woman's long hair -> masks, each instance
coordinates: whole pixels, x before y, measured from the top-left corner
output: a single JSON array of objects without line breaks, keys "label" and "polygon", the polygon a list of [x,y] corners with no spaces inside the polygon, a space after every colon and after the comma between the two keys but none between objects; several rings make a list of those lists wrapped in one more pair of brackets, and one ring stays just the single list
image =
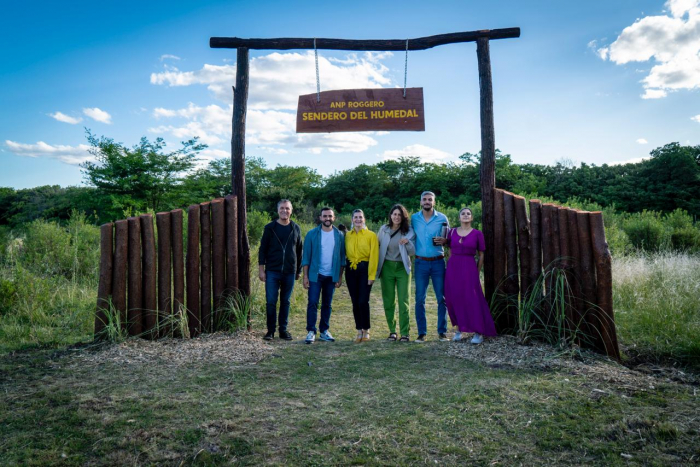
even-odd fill
[{"label": "woman's long hair", "polygon": [[402,219],[399,228],[402,234],[407,234],[409,230],[409,218],[407,209],[403,205],[399,204],[395,204],[389,211],[387,227],[392,228],[393,224],[391,217],[392,213],[396,210],[399,210]]}]

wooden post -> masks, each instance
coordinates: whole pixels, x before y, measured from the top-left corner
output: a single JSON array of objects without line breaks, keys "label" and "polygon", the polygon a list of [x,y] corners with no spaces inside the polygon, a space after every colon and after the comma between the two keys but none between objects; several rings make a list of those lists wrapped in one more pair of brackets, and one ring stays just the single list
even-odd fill
[{"label": "wooden post", "polygon": [[112,291],[113,259],[113,237],[114,223],[106,223],[100,227],[100,267],[98,291],[95,320],[94,335],[96,339],[103,338],[102,334],[108,322],[108,316],[110,304],[110,298]]},{"label": "wooden post", "polygon": [[151,338],[157,337],[157,275],[156,268],[157,260],[153,222],[153,216],[150,214],[144,214],[140,216],[142,240],[143,258],[142,264],[143,284],[143,313],[144,337]]},{"label": "wooden post", "polygon": [[518,281],[518,247],[516,237],[516,222],[514,208],[514,198],[513,193],[503,192],[504,217],[505,233],[505,244],[507,272],[505,287],[508,301],[507,308],[507,321],[504,329],[514,332],[517,327],[518,294],[519,290]]},{"label": "wooden post", "polygon": [[[185,309],[184,268],[183,220],[183,212],[181,209],[171,210],[171,237],[172,257],[173,279],[173,314],[179,319],[180,315]],[[175,335],[182,337],[181,330],[175,329]]]},{"label": "wooden post", "polygon": [[560,207],[558,210],[559,243],[560,257],[559,267],[565,276],[568,286],[565,308],[565,324],[567,332],[569,338],[572,327],[574,314],[573,310],[574,306],[573,302],[574,298],[570,293],[572,289],[573,277],[570,270],[571,264],[571,260],[569,246],[569,239],[568,208]]},{"label": "wooden post", "polygon": [[200,312],[202,332],[211,332],[211,308],[212,304],[211,299],[211,288],[212,284],[211,277],[211,230],[210,203],[200,203],[201,237],[201,273],[200,277],[201,297],[201,307]]},{"label": "wooden post", "polygon": [[484,268],[485,294],[487,302],[491,301],[497,283],[495,267],[495,254],[494,223],[494,206],[493,191],[495,187],[495,138],[492,81],[489,39],[480,36],[477,40],[477,51],[480,94],[481,149],[480,174],[480,180],[482,200],[482,225],[486,246]]},{"label": "wooden post", "polygon": [[232,169],[232,194],[237,197],[238,203],[237,209],[238,221],[238,283],[238,287],[245,296],[250,296],[250,249],[247,231],[246,187],[245,180],[245,133],[249,77],[249,54],[247,48],[242,47],[237,49],[236,85],[234,91],[234,99],[232,123],[232,138],[231,147]]},{"label": "wooden post", "polygon": [[579,245],[580,275],[584,314],[583,319],[587,325],[587,343],[585,339],[584,341],[589,347],[600,349],[602,342],[600,331],[597,326],[598,320],[596,310],[595,272],[593,262],[593,256],[590,229],[589,213],[580,211],[576,213]]},{"label": "wooden post", "polygon": [[237,199],[234,195],[225,196],[225,220],[226,232],[225,236],[226,244],[226,285],[227,293],[231,293],[235,291],[239,288],[238,265],[238,220]]},{"label": "wooden post", "polygon": [[596,286],[598,311],[597,315],[602,339],[604,346],[602,350],[607,355],[620,361],[620,356],[615,324],[613,307],[612,274],[611,256],[605,236],[602,212],[592,212],[589,216],[594,257],[595,261],[597,288]]},{"label": "wooden post", "polygon": [[[552,246],[553,231],[552,226],[552,219],[551,212],[554,207],[554,205],[550,203],[546,203],[542,205],[541,230],[541,242],[542,246],[543,270],[547,272],[551,270],[554,259],[554,254]],[[546,294],[550,293],[548,286],[550,284],[545,284]]]},{"label": "wooden post", "polygon": [[530,279],[530,265],[531,261],[530,240],[530,222],[528,218],[526,206],[524,197],[515,195],[514,198],[514,207],[516,216],[520,266],[520,287],[521,301],[525,296],[529,289],[531,284]]},{"label": "wooden post", "polygon": [[224,207],[223,199],[215,199],[211,203],[212,241],[212,268],[213,298],[214,306],[212,316],[212,330],[215,332],[219,323],[219,315],[223,302],[223,295],[225,288],[225,230]]},{"label": "wooden post", "polygon": [[577,334],[575,341],[580,344],[581,340],[582,334],[587,334],[587,330],[583,315],[584,312],[583,305],[581,283],[581,264],[580,247],[578,233],[578,228],[577,211],[573,209],[567,209],[569,241],[570,265],[572,300],[571,321],[572,329]]},{"label": "wooden post", "polygon": [[142,312],[143,303],[142,298],[142,270],[140,221],[138,217],[130,217],[128,220],[128,234],[129,238],[128,253],[128,323],[129,335],[134,336],[140,336],[143,328],[142,321],[143,321]]},{"label": "wooden post", "polygon": [[112,301],[115,313],[119,315],[120,326],[122,331],[127,331],[127,313],[126,292],[128,245],[128,220],[115,221],[115,237],[114,241],[115,245],[114,253],[112,283]]},{"label": "wooden post", "polygon": [[553,267],[560,268],[561,259],[560,240],[559,217],[559,206],[553,204],[550,212],[552,235],[551,241],[551,245],[553,256]]},{"label": "wooden post", "polygon": [[186,266],[186,295],[188,318],[188,324],[190,337],[198,336],[201,330],[200,313],[200,273],[199,269],[200,263],[200,253],[199,249],[200,241],[200,206],[197,204],[188,207],[188,232]]},{"label": "wooden post", "polygon": [[504,298],[505,288],[506,264],[505,237],[504,212],[504,206],[503,191],[498,189],[494,189],[493,196],[493,222],[494,244],[494,277],[496,288],[496,292],[500,298]]},{"label": "wooden post", "polygon": [[156,223],[158,235],[158,335],[163,336],[171,334],[172,330],[170,325],[172,317],[172,298],[171,275],[171,216],[170,212],[162,212],[156,214]]},{"label": "wooden post", "polygon": [[[530,249],[531,253],[530,270],[530,286],[534,287],[539,278],[542,273],[542,253],[541,230],[542,205],[539,199],[533,199],[529,201],[530,209]],[[531,291],[541,296],[542,290],[533,290]]]}]

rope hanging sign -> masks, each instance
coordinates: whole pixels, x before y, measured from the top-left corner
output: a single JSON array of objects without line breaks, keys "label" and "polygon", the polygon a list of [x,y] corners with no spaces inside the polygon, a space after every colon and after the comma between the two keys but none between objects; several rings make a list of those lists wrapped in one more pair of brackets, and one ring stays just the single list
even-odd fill
[{"label": "rope hanging sign", "polygon": [[406,39],[406,52],[403,89],[380,88],[374,89],[338,90],[321,92],[318,59],[318,51],[316,47],[316,39],[314,39],[315,68],[317,90],[316,94],[304,95],[299,97],[297,116],[297,133],[342,132],[381,130],[388,131],[425,131],[423,88],[407,88],[407,65],[409,41]]}]

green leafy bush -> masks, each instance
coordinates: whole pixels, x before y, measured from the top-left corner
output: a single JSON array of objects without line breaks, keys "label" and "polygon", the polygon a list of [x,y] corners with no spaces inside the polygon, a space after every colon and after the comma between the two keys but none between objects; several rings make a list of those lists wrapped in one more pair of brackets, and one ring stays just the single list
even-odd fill
[{"label": "green leafy bush", "polygon": [[685,227],[678,229],[674,229],[671,234],[671,243],[674,250],[686,251],[695,251],[700,249],[700,230],[692,226],[690,227]]},{"label": "green leafy bush", "polygon": [[70,233],[56,223],[39,219],[30,223],[27,228],[22,261],[26,267],[38,274],[69,276],[74,266],[74,260],[71,248]]},{"label": "green leafy bush", "polygon": [[635,213],[628,218],[624,224],[624,230],[633,246],[637,249],[651,251],[659,251],[668,244],[666,236],[666,230],[662,221],[659,213],[651,211],[644,211],[641,213]]},{"label": "green leafy bush", "polygon": [[269,214],[255,210],[249,210],[247,214],[247,226],[250,245],[258,245],[262,236],[264,227],[267,223],[271,222],[271,218]]},{"label": "green leafy bush", "polygon": [[0,278],[0,317],[4,314],[9,313],[15,307],[17,300],[17,292],[14,284],[12,281]]}]

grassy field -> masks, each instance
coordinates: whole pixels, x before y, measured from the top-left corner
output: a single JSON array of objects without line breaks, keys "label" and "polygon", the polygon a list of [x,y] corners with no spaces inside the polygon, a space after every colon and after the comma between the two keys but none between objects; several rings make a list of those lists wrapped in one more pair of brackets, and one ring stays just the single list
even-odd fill
[{"label": "grassy field", "polygon": [[[692,463],[700,461],[700,433],[697,426],[698,386],[637,374],[610,362],[590,360],[572,366],[540,365],[507,365],[452,356],[455,348],[468,357],[474,346],[436,341],[434,300],[430,305],[428,344],[388,343],[378,287],[372,295],[373,341],[353,345],[354,327],[346,289],[339,289],[330,326],[338,341],[304,345],[303,289],[296,287],[291,326],[295,341],[261,344],[263,316],[255,315],[255,343],[268,349],[268,356],[256,364],[244,364],[216,357],[197,359],[178,365],[132,353],[128,359],[100,358],[111,349],[76,347],[57,350],[25,350],[0,356],[0,457],[5,465],[26,464],[100,465],[131,464],[198,465],[306,464],[315,465],[353,464],[376,465],[384,464],[463,465],[468,462],[479,464],[669,464]],[[181,343],[166,341],[152,345],[176,354]]]}]

